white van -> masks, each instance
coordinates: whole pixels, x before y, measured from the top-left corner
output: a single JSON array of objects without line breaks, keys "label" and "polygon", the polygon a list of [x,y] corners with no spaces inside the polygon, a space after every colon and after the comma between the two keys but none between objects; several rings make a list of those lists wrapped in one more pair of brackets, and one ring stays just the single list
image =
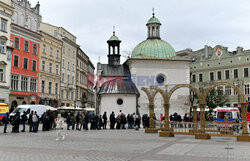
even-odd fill
[{"label": "white van", "polygon": [[216,114],[216,121],[219,122],[225,122],[224,118],[225,118],[226,115],[228,117],[228,121],[232,123],[235,122],[236,118],[237,119],[241,120],[240,115],[239,109],[236,107],[219,107],[215,110],[217,111]]},{"label": "white van", "polygon": [[27,117],[29,117],[29,115],[31,112],[32,111],[36,112],[34,111],[36,111],[38,116],[39,116],[40,119],[42,115],[45,111],[46,113],[46,107],[43,105],[20,105],[10,114],[10,118],[11,118],[18,112],[20,112],[20,116],[25,112],[27,113]]}]

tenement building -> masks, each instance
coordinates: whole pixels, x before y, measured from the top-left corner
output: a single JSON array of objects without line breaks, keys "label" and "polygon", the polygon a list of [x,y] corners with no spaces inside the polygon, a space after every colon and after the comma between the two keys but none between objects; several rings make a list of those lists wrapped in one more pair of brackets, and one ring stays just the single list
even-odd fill
[{"label": "tenement building", "polygon": [[[113,110],[117,115],[121,109],[123,113],[128,114],[136,113],[141,115],[149,113],[149,101],[147,95],[142,89],[142,87],[148,88],[151,86],[157,86],[161,89],[169,91],[170,89],[179,84],[190,84],[190,68],[191,60],[184,57],[177,56],[173,47],[167,42],[161,39],[160,30],[161,22],[153,15],[146,24],[147,28],[147,39],[137,45],[132,52],[131,57],[127,59],[124,63],[120,63],[120,44],[121,42],[115,34],[107,41],[108,45],[108,64],[97,63],[97,75],[103,78],[99,80],[100,87],[98,90],[97,96],[98,104],[97,111],[102,114],[104,112],[111,113]],[[181,115],[183,115],[189,111],[189,89],[185,88],[180,88],[172,94],[170,102],[170,114],[176,112]],[[158,93],[155,98],[154,106],[154,111],[158,120],[160,117],[160,113],[164,114],[164,104],[162,96]]]},{"label": "tenement building", "polygon": [[40,34],[39,29],[41,19],[40,12],[40,6],[38,2],[35,7],[31,7],[29,1],[25,0],[12,0],[12,7],[15,7],[12,18],[11,31],[11,37],[13,44],[14,49],[12,54],[11,71],[11,85],[10,98],[9,98],[12,109],[13,108],[21,104],[38,104],[38,87],[39,65],[39,52],[41,35]]},{"label": "tenement building", "polygon": [[88,99],[87,96],[88,90],[87,83],[88,65],[89,58],[88,57],[82,50],[79,46],[77,53],[76,68],[76,107],[78,107],[82,108],[86,107],[87,99]]},{"label": "tenement building", "polygon": [[[250,50],[245,50],[241,47],[237,47],[236,51],[228,51],[228,48],[220,45],[216,45],[215,47],[211,47],[206,45],[205,47],[197,51],[193,51],[190,49],[183,50],[178,52],[178,55],[189,56],[193,58],[193,62],[190,67],[191,74],[191,84],[201,91],[203,90],[212,84],[218,82],[228,82],[233,84],[238,87],[242,91],[244,91],[245,97],[246,100],[250,100],[250,77],[249,73],[250,63]],[[237,93],[234,89],[229,86],[218,86],[217,89],[222,90],[226,96],[228,100],[225,105],[229,107],[234,105],[235,107],[239,105],[239,97]]]},{"label": "tenement building", "polygon": [[12,12],[14,8],[11,5],[11,0],[1,0],[0,3],[0,94],[0,103],[9,103],[10,86],[10,82],[11,62],[12,42],[10,38],[10,28]]},{"label": "tenement building", "polygon": [[79,46],[76,43],[76,37],[62,27],[53,26],[53,25],[45,23],[41,23],[41,30],[49,34],[62,41],[63,42],[62,49],[61,70],[61,89],[60,93],[61,101],[61,105],[59,106],[75,106],[76,86],[76,64],[77,50]]},{"label": "tenement building", "polygon": [[57,107],[60,103],[60,97],[61,75],[61,63],[62,41],[50,35],[43,31],[40,31],[41,36],[42,36],[40,44],[41,48],[39,56],[40,61],[39,68],[39,104],[49,105],[53,107]]},{"label": "tenement building", "polygon": [[[96,94],[94,89],[95,85],[96,84],[91,83],[93,82],[88,81],[87,88],[88,88],[87,93],[87,107],[91,108],[95,108],[96,107],[95,102],[96,104],[96,97],[95,99]],[[87,67],[88,72],[88,76],[90,75],[94,75],[95,68],[93,64],[89,58],[88,63],[88,69]]]}]

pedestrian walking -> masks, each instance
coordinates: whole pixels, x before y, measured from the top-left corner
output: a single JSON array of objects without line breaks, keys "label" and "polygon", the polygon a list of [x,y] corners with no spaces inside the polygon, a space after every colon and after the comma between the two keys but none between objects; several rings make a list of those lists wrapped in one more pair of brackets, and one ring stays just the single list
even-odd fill
[{"label": "pedestrian walking", "polygon": [[56,141],[63,140],[64,140],[65,136],[64,138],[64,135],[62,135],[62,131],[64,122],[62,116],[61,118],[61,114],[58,114],[58,115],[55,121],[56,122],[56,126],[57,136]]},{"label": "pedestrian walking", "polygon": [[2,118],[2,121],[4,125],[4,133],[7,133],[6,129],[7,131],[7,126],[9,123],[9,114],[7,111],[6,115]]}]

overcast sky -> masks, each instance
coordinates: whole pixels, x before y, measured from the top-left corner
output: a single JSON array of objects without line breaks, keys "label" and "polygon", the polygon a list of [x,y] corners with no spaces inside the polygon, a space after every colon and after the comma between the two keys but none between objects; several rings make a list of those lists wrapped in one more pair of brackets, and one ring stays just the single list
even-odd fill
[{"label": "overcast sky", "polygon": [[[202,48],[206,45],[214,46],[218,44],[229,47],[229,50],[235,50],[238,45],[246,49],[250,49],[250,0],[40,0],[42,20],[44,22],[63,27],[72,33],[77,37],[77,42],[90,58],[92,62],[96,65],[99,55],[101,59],[101,63],[107,63],[107,41],[112,34],[113,26],[116,25],[116,35],[122,40],[121,47],[121,51],[122,55],[128,55],[125,53],[131,53],[133,49],[137,44],[146,39],[146,23],[152,15],[152,8],[155,7],[155,15],[162,22],[161,31],[161,38],[171,44],[176,51],[188,48],[195,50]],[[38,0],[29,0],[32,6],[36,4]]]}]

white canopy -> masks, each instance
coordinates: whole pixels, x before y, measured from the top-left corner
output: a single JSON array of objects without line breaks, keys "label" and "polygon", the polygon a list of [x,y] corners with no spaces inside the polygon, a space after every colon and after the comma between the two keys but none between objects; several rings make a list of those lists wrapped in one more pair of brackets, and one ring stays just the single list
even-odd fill
[{"label": "white canopy", "polygon": [[51,111],[56,111],[57,109],[53,107],[49,106],[44,106],[46,107],[46,111],[50,110]]},{"label": "white canopy", "polygon": [[63,107],[59,107],[58,109],[65,110],[74,110],[76,108],[72,106],[66,107],[68,106],[61,106]]},{"label": "white canopy", "polygon": [[85,108],[82,110],[89,111],[95,111],[95,108],[85,107],[87,108]]},{"label": "white canopy", "polygon": [[[205,108],[205,111],[209,111],[209,108]],[[200,112],[200,108],[197,108],[197,111]],[[193,112],[193,107],[192,110]]]}]

